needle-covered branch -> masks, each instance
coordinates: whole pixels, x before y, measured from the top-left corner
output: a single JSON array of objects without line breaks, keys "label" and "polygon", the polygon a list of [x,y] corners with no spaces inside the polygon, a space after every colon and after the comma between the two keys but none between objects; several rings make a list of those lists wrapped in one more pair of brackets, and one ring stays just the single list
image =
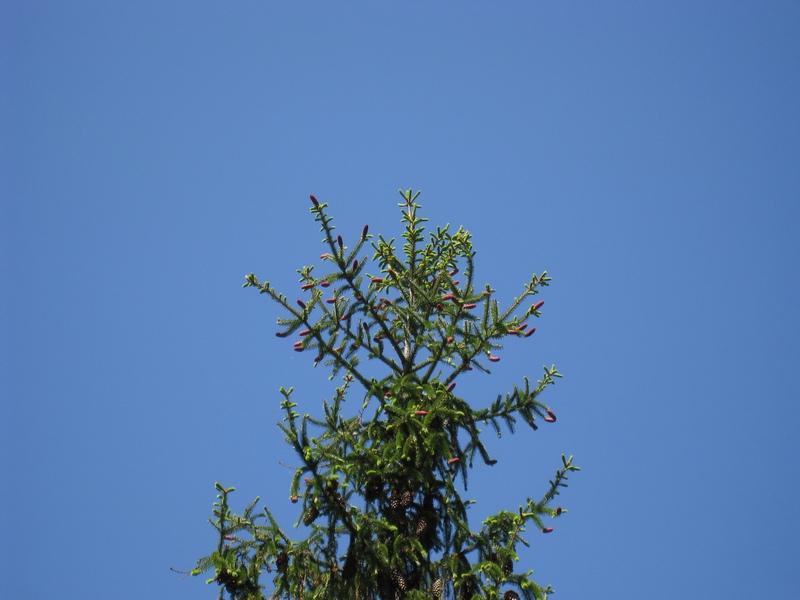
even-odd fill
[{"label": "needle-covered branch", "polygon": [[[532,298],[551,282],[547,272],[534,276],[504,309],[491,285],[475,288],[475,252],[469,232],[446,225],[427,232],[415,193],[401,191],[402,250],[395,248],[395,238],[373,237],[366,225],[350,247],[336,230],[326,204],[311,196],[311,213],[323,233],[322,276],[310,265],[299,270],[299,297],[286,296],[252,274],[246,276],[244,287],[254,287],[279,305],[278,338],[295,337],[288,349],[309,357],[309,364],[330,368],[331,378],[342,376],[342,383],[316,414],[299,411],[291,389],[280,388],[284,420],[278,425],[299,460],[289,487],[289,501],[298,506],[295,541],[266,508],[256,513],[254,501],[241,515],[232,513],[227,500],[232,489],[219,486],[212,522],[219,536],[216,550],[199,561],[193,575],[212,570],[222,598],[251,598],[393,600],[499,598],[544,599],[553,589],[534,583],[531,569],[518,570],[518,546],[532,543],[522,535],[533,522],[537,531],[551,533],[544,520],[567,512],[549,506],[576,467],[566,457],[540,502],[529,501],[516,512],[501,510],[476,529],[471,526],[467,509],[473,501],[463,497],[476,454],[486,466],[496,464],[483,442],[481,424],[490,424],[499,436],[504,428],[513,434],[520,418],[533,429],[556,420],[555,412],[538,397],[562,375],[552,366],[533,387],[529,380],[485,406],[467,383],[500,360],[504,339],[528,340],[535,330],[527,320],[541,316],[543,301]],[[346,403],[354,383],[361,393],[356,406]],[[373,255],[364,254],[368,243]]]}]

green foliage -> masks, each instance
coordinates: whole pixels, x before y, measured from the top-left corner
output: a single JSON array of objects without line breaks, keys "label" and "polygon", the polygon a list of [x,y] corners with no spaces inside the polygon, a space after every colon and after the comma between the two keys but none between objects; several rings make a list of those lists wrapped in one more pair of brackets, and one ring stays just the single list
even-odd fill
[{"label": "green foliage", "polygon": [[[563,513],[549,505],[576,467],[566,456],[540,501],[529,499],[515,512],[502,511],[489,518],[475,531],[469,526],[466,501],[458,490],[467,488],[467,475],[476,458],[490,465],[495,463],[482,441],[479,424],[488,424],[499,434],[504,426],[513,433],[518,418],[535,430],[540,422],[554,422],[555,414],[538,399],[542,391],[562,375],[553,367],[546,367],[535,387],[527,380],[486,407],[474,407],[456,391],[457,378],[475,369],[489,373],[504,337],[529,338],[534,331],[525,320],[539,316],[542,303],[532,299],[550,280],[546,273],[534,275],[506,310],[502,310],[490,285],[476,290],[473,279],[475,254],[468,231],[441,226],[424,238],[426,219],[418,216],[417,194],[406,191],[400,204],[404,226],[402,253],[395,249],[395,239],[373,238],[366,227],[351,249],[336,233],[326,205],[312,197],[311,213],[320,225],[326,250],[321,258],[329,270],[317,278],[310,266],[299,270],[301,287],[310,297],[293,302],[250,273],[243,287],[254,287],[281,306],[279,338],[299,333],[293,350],[313,356],[313,365],[325,365],[343,381],[317,418],[297,411],[291,388],[280,390],[285,418],[279,426],[303,464],[294,474],[289,495],[300,507],[297,525],[306,537],[298,541],[286,534],[266,507],[256,513],[257,498],[240,516],[229,511],[229,489],[217,484],[218,498],[211,522],[220,535],[216,551],[199,561],[193,575],[213,570],[221,595],[236,599],[286,598],[307,600],[341,598],[394,600],[432,598],[544,598],[553,590],[536,585],[528,572],[515,572],[518,544],[529,545],[522,535],[531,524],[539,531],[550,532],[543,521]],[[345,398],[357,392],[360,403],[347,409]],[[368,243],[378,271],[369,271]]]}]

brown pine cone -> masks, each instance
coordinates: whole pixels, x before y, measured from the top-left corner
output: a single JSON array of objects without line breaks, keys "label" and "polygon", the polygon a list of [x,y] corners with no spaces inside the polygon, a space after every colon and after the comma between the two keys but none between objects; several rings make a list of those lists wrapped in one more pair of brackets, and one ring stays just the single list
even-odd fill
[{"label": "brown pine cone", "polygon": [[289,558],[286,552],[280,552],[277,557],[276,562],[277,570],[280,572],[284,572],[287,567],[289,562]]},{"label": "brown pine cone", "polygon": [[437,598],[441,596],[444,587],[442,577],[437,577],[433,584],[432,588],[432,592],[433,596]]},{"label": "brown pine cone", "polygon": [[425,515],[421,515],[418,521],[415,532],[416,536],[421,538],[425,536],[429,529],[430,525],[429,519]]},{"label": "brown pine cone", "polygon": [[307,510],[302,519],[303,524],[307,526],[311,525],[316,519],[319,515],[319,509],[313,506]]},{"label": "brown pine cone", "polygon": [[506,576],[511,574],[513,570],[513,562],[511,558],[507,559],[503,566],[503,572]]},{"label": "brown pine cone", "polygon": [[406,591],[407,587],[406,581],[399,569],[393,569],[391,575],[392,580],[395,584],[398,590],[402,592]]}]

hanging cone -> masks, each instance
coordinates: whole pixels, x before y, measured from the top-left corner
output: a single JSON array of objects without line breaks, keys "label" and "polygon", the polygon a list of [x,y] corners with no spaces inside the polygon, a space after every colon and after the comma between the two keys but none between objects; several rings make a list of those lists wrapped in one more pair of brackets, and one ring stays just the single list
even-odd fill
[{"label": "hanging cone", "polygon": [[424,537],[427,533],[430,527],[430,522],[428,518],[424,515],[419,518],[415,531],[416,536],[420,538]]},{"label": "hanging cone", "polygon": [[304,525],[308,526],[312,524],[316,519],[319,515],[319,509],[313,506],[307,510],[303,517],[302,521]]},{"label": "hanging cone", "polygon": [[407,588],[407,584],[405,579],[403,575],[399,569],[393,569],[391,574],[391,578],[398,590],[402,592],[405,592]]},{"label": "hanging cone", "polygon": [[438,598],[441,596],[444,587],[442,577],[437,577],[434,582],[432,586],[432,593],[434,597]]},{"label": "hanging cone", "polygon": [[276,567],[279,572],[284,572],[288,566],[289,560],[288,555],[284,552],[280,552],[276,560]]},{"label": "hanging cone", "polygon": [[510,558],[504,563],[503,568],[503,573],[507,576],[511,574],[513,570],[513,562]]}]

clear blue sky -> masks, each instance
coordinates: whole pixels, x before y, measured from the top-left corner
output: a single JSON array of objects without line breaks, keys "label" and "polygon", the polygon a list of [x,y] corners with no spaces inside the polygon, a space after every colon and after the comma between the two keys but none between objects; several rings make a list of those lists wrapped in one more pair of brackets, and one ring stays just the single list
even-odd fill
[{"label": "clear blue sky", "polygon": [[276,306],[240,284],[249,271],[294,295],[297,267],[317,261],[320,235],[308,212],[309,192],[329,203],[341,233],[355,237],[366,222],[374,233],[400,234],[397,188],[417,188],[430,224],[463,225],[475,235],[478,278],[510,300],[534,271],[553,276],[535,339],[508,345],[494,373],[458,386],[477,406],[552,362],[566,375],[545,397],[560,417],[555,425],[489,443],[500,462],[472,476],[475,517],[540,496],[563,451],[583,467],[559,501],[571,511],[548,537],[533,533],[526,564],[567,599],[796,598],[800,586],[799,449],[800,231],[800,6],[795,2],[5,2],[0,10],[0,177],[2,257],[1,321],[3,596],[10,598],[214,598],[217,588],[172,574],[213,549],[214,533],[208,523],[216,480],[235,487],[239,508],[258,494],[289,525],[297,517],[287,495],[293,457],[278,429],[278,386],[295,386],[302,408],[312,413],[333,388],[322,373],[275,336]]}]

